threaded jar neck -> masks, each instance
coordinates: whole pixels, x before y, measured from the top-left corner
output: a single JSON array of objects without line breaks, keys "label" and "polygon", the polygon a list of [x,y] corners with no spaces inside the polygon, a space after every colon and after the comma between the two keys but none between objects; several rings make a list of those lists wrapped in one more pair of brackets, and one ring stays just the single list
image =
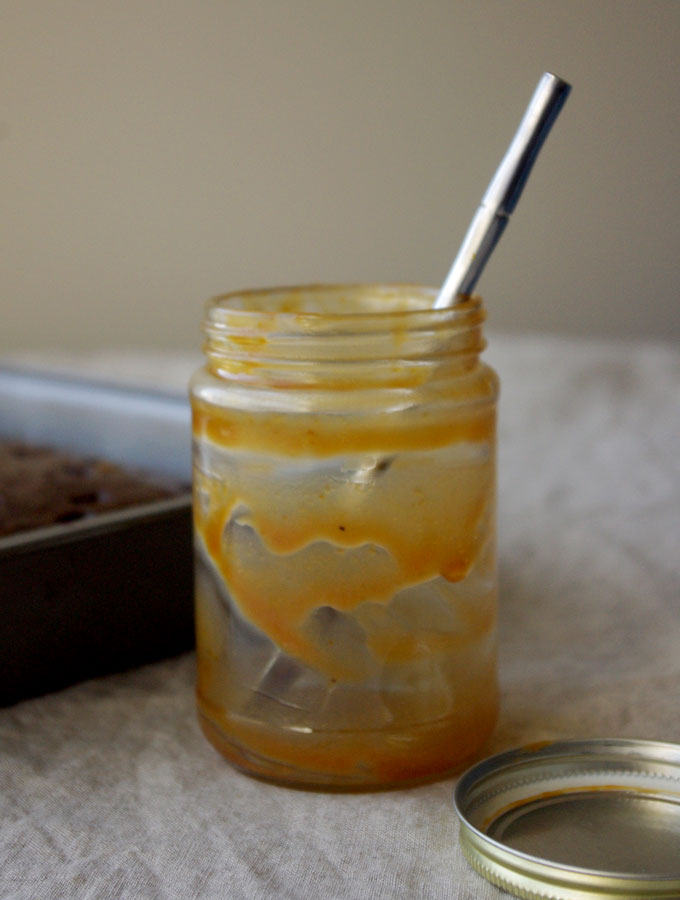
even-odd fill
[{"label": "threaded jar neck", "polygon": [[321,285],[240,292],[216,297],[207,304],[204,323],[206,364],[211,374],[225,380],[245,384],[262,384],[268,387],[354,389],[366,386],[402,386],[427,380],[435,370],[439,375],[465,371],[475,365],[485,345],[482,329],[485,315],[480,297],[465,298],[449,309],[433,310],[436,290],[414,285]]}]

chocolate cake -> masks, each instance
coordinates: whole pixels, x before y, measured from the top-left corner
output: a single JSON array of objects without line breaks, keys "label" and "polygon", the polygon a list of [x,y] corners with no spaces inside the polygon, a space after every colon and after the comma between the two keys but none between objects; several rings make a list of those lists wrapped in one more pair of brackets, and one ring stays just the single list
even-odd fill
[{"label": "chocolate cake", "polygon": [[0,441],[0,537],[49,525],[72,522],[100,513],[177,496],[187,487],[176,483],[170,483],[154,476],[126,469],[109,461],[75,455],[47,447],[34,446],[18,441]]}]

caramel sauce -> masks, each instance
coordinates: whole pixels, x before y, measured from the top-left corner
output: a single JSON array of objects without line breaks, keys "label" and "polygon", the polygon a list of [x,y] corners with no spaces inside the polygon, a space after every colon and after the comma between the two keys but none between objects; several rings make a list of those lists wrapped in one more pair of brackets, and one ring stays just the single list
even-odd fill
[{"label": "caramel sauce", "polygon": [[349,429],[346,417],[305,417],[307,424],[294,415],[269,413],[264,424],[262,415],[240,410],[222,410],[197,401],[194,405],[193,424],[194,437],[206,439],[221,447],[266,453],[275,448],[280,455],[303,457],[325,457],[350,453],[388,453],[443,447],[453,443],[467,441],[475,443],[488,441],[493,435],[495,417],[493,409],[482,404],[474,411],[456,416],[449,413],[440,419],[430,417],[415,421],[409,416],[394,417],[388,422],[375,415],[355,419]]},{"label": "caramel sauce", "polygon": [[[494,727],[498,711],[497,692],[493,683],[479,685],[480,696],[486,692],[486,703],[477,702],[467,715],[394,733],[388,731],[304,734],[291,731],[283,732],[241,721],[223,710],[211,708],[201,702],[199,720],[206,736],[227,760],[250,773],[285,783],[304,784],[359,788],[363,785],[401,786],[441,778],[458,770],[473,756],[489,737]],[[264,760],[276,760],[276,768]]]},{"label": "caramel sauce", "polygon": [[[218,484],[196,472],[195,487],[209,502],[195,505],[195,529],[243,615],[287,652],[336,679],[352,679],[351,667],[343,657],[319,653],[300,628],[311,611],[324,605],[348,612],[367,600],[385,604],[401,589],[441,576],[452,582],[463,580],[477,555],[484,517],[488,515],[493,478],[490,466],[464,468],[457,474],[434,465],[427,478],[412,478],[398,459],[371,489],[371,503],[366,503],[363,484],[335,485],[329,480],[313,496],[311,491],[301,499],[291,490],[276,490],[266,478],[242,474],[237,484]],[[248,510],[241,523],[252,527],[274,560],[269,567],[236,552],[222,538],[231,516],[240,507]],[[243,413],[251,431],[240,430],[239,449],[258,451],[267,436],[278,450],[289,448],[278,431],[271,432],[269,419]],[[329,427],[316,432],[328,453],[336,436],[335,452],[367,451],[363,433]],[[195,419],[196,436],[205,439],[206,435],[235,438],[225,423],[233,421],[233,411],[208,414],[201,408]],[[372,642],[371,648],[379,659],[412,658],[415,644],[411,638],[385,636]],[[345,551],[359,546],[386,550],[384,564],[343,567]],[[305,559],[302,576],[295,553],[319,541],[332,545],[316,565]],[[456,644],[456,634],[417,639],[421,654],[444,649],[443,643]],[[465,431],[489,442],[492,438],[493,419],[486,412]],[[306,443],[310,428],[297,432],[290,426],[289,436]],[[389,440],[382,442],[383,449],[397,449]],[[410,433],[411,445],[423,439]]]},{"label": "caramel sauce", "polygon": [[[193,435],[198,446],[221,450],[233,467],[233,478],[215,478],[195,467],[195,530],[198,543],[241,616],[288,656],[317,673],[321,682],[361,692],[364,685],[386,677],[385,725],[368,709],[364,728],[359,708],[349,728],[296,727],[248,714],[250,687],[230,677],[226,614],[197,592],[198,692],[202,727],[211,741],[231,762],[251,773],[288,782],[341,786],[404,783],[442,775],[468,759],[490,734],[496,718],[498,698],[495,670],[495,595],[454,604],[459,626],[402,622],[392,608],[395,595],[439,580],[443,585],[463,583],[493,538],[496,375],[470,355],[421,366],[409,361],[373,367],[363,381],[360,367],[325,364],[322,378],[307,378],[305,366],[277,358],[264,336],[253,333],[237,309],[225,309],[207,366],[215,381],[241,392],[239,404],[212,402],[193,394]],[[358,650],[349,637],[338,647],[314,631],[313,616],[323,608],[349,614],[366,636]],[[278,313],[300,315],[299,330],[304,333],[308,311],[297,292],[283,290],[264,303],[259,327],[266,333]],[[249,409],[248,388],[297,394],[301,412]],[[394,348],[413,340],[405,321],[390,332]],[[304,489],[296,491],[280,472],[287,469],[304,473]],[[418,682],[429,665],[440,667],[431,687]],[[456,698],[447,703],[422,698],[429,691]],[[406,394],[412,399],[404,407],[384,408]],[[441,601],[453,618],[450,592]],[[345,397],[357,407],[341,414]],[[371,397],[385,388],[379,409]],[[409,308],[402,289],[394,294]],[[253,298],[243,294],[244,309]]]}]

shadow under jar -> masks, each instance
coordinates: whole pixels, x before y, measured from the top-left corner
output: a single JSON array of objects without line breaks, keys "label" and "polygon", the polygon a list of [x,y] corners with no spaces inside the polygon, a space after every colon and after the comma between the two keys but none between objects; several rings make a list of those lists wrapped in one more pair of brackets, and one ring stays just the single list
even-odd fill
[{"label": "shadow under jar", "polygon": [[396,786],[437,778],[458,768],[473,756],[491,733],[497,716],[496,641],[495,453],[497,377],[481,360],[484,312],[480,298],[466,298],[450,309],[432,310],[436,291],[411,285],[337,285],[241,292],[216,298],[205,308],[206,364],[192,379],[198,685],[199,717],[206,736],[227,759],[244,772],[285,784],[347,789]]}]

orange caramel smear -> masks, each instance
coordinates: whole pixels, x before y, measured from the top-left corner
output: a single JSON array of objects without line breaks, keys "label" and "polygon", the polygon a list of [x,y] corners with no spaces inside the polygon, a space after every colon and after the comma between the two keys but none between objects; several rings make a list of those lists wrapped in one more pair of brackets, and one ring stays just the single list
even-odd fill
[{"label": "orange caramel smear", "polygon": [[[285,652],[337,679],[348,680],[361,677],[342,654],[322,653],[300,628],[312,610],[326,605],[342,611],[353,610],[369,598],[375,603],[386,604],[398,590],[441,576],[451,582],[463,580],[478,554],[481,537],[489,538],[493,480],[492,465],[451,467],[429,457],[425,474],[404,455],[395,457],[386,472],[375,479],[367,500],[363,484],[338,484],[320,478],[317,490],[300,495],[285,485],[278,488],[246,465],[233,483],[219,483],[195,472],[195,490],[204,500],[195,504],[195,529],[212,561],[220,573],[242,614]],[[195,435],[202,439],[227,434],[226,423],[239,422],[239,447],[256,448],[266,434],[278,451],[285,440],[271,434],[269,415],[263,428],[262,416],[220,411],[209,417],[205,409],[199,409],[195,419]],[[446,649],[441,642],[448,642],[454,650],[458,634],[419,634],[418,639],[384,632],[369,645],[377,658],[393,662]],[[238,553],[223,541],[224,530],[233,512],[241,508],[248,510],[239,521],[252,527],[267,550],[270,565],[241,548]],[[318,440],[334,444],[336,452],[365,450],[364,433],[345,428],[341,435],[333,425],[318,427]],[[485,408],[455,430],[469,439],[492,441],[493,417]],[[347,552],[363,547],[366,565],[347,565]],[[325,547],[311,558],[301,554],[307,546],[321,542]],[[479,629],[488,626],[488,612],[467,613],[480,616]],[[396,441],[383,440],[382,448],[396,449]],[[411,433],[411,441],[420,446],[424,437]],[[303,443],[307,429],[296,432]],[[398,437],[406,441],[405,429]]]},{"label": "orange caramel smear", "polygon": [[[194,469],[196,538],[226,586],[240,613],[283,651],[337,684],[360,684],[375,673],[366,666],[408,666],[427,659],[465,653],[466,645],[494,635],[495,602],[460,604],[461,630],[419,627],[416,634],[397,626],[386,613],[387,604],[402,590],[440,577],[449,582],[462,582],[493,537],[494,447],[495,414],[485,388],[478,402],[440,413],[426,412],[415,421],[408,414],[348,416],[262,412],[228,409],[193,399],[193,429],[195,441],[228,451],[234,461],[234,479],[220,481]],[[417,725],[408,711],[398,728],[304,733],[246,719],[232,712],[225,694],[220,624],[198,596],[197,631],[201,724],[211,743],[238,768],[282,782],[319,784],[334,787],[416,782],[448,773],[469,759],[492,732],[498,710],[495,664],[491,660],[458,692],[456,716]],[[318,642],[306,627],[312,613],[323,606],[352,613],[365,632],[370,659]],[[297,492],[281,478],[270,477],[282,463],[293,466],[337,456],[384,467],[369,483],[336,480],[310,465],[304,492]],[[439,449],[467,445],[487,447],[488,459],[452,464]],[[251,538],[237,546],[223,538],[231,518],[252,529]]]},{"label": "orange caramel smear", "polygon": [[[256,413],[238,409],[225,409],[194,398],[193,403],[193,433],[195,438],[209,441],[221,447],[253,452],[274,453],[284,456],[321,458],[350,453],[386,453],[433,449],[464,441],[479,442],[490,440],[494,435],[495,412],[493,404],[497,387],[495,377],[483,377],[479,382],[474,397],[467,397],[469,403],[456,410],[455,406],[446,406],[438,413],[423,410],[418,413],[407,412],[388,415],[372,414],[351,416],[351,424],[347,416],[306,413],[297,414],[272,412]],[[457,398],[449,391],[449,403]]]},{"label": "orange caramel smear", "polygon": [[199,721],[206,736],[221,754],[234,765],[252,774],[277,781],[328,787],[395,786],[441,778],[459,769],[471,759],[490,736],[495,725],[498,711],[497,686],[490,680],[489,684],[479,684],[479,698],[484,697],[467,716],[433,722],[425,726],[412,726],[395,731],[347,732],[300,734],[241,721],[222,710],[211,709],[199,701]]}]

